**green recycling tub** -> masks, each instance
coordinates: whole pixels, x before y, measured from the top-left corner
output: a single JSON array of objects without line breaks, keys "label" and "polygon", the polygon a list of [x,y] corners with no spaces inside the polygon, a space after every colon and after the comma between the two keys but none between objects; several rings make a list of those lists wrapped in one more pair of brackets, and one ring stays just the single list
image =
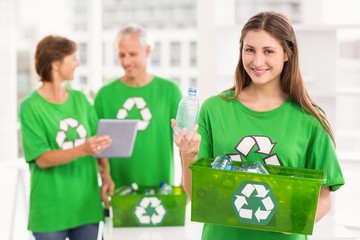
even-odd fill
[{"label": "green recycling tub", "polygon": [[[325,176],[323,171],[319,170],[308,169],[268,165],[265,166],[270,174],[263,174],[217,169],[211,168],[210,163],[214,160],[211,158],[203,158],[189,165],[192,172],[192,193],[191,216],[192,221],[268,231],[296,233],[310,235],[312,234],[321,185],[325,182]],[[234,165],[239,167],[242,163],[234,161]]]},{"label": "green recycling tub", "polygon": [[[183,226],[185,222],[186,200],[187,196],[181,187],[173,186],[173,193],[166,195],[156,193],[157,187],[140,187],[136,193],[125,195],[113,195],[111,198],[111,205],[112,211],[113,227],[145,227],[168,226]],[[145,195],[144,190],[148,189],[154,189],[155,193]]]}]

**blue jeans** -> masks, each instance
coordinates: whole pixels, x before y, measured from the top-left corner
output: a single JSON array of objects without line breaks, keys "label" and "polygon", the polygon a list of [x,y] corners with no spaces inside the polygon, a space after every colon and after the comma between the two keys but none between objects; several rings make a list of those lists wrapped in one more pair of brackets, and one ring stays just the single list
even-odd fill
[{"label": "blue jeans", "polygon": [[36,240],[65,240],[68,236],[69,240],[97,240],[99,227],[99,226],[98,222],[97,224],[92,224],[84,225],[71,229],[53,232],[33,232],[33,234]]}]

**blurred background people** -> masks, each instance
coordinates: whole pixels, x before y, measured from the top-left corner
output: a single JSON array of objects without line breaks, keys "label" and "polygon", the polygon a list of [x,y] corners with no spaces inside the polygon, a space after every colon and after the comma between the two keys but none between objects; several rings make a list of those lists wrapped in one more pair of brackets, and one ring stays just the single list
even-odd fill
[{"label": "blurred background people", "polygon": [[103,87],[99,90],[94,103],[99,118],[112,119],[139,119],[138,131],[132,156],[126,159],[110,158],[110,172],[116,186],[129,185],[134,182],[141,186],[158,186],[162,181],[172,185],[174,181],[174,162],[173,135],[171,126],[169,124],[170,118],[175,118],[177,110],[178,104],[182,96],[177,84],[172,81],[150,74],[147,70],[147,60],[151,52],[151,48],[148,42],[146,31],[141,26],[134,24],[130,24],[119,31],[116,41],[116,46],[119,62],[124,71],[124,75]]},{"label": "blurred background people", "polygon": [[30,211],[29,215],[28,228],[33,234],[36,240],[65,240],[68,236],[69,240],[96,240],[98,235],[99,222],[103,220],[103,213],[101,199],[101,194],[98,182],[98,162],[103,184],[102,188],[104,204],[109,204],[105,195],[112,192],[114,186],[108,171],[107,161],[103,159],[96,159],[92,155],[102,151],[110,146],[112,140],[107,136],[95,136],[98,120],[95,110],[82,92],[65,88],[64,81],[73,79],[75,70],[79,65],[76,55],[76,43],[61,36],[48,35],[38,43],[35,55],[35,68],[42,84],[39,88],[28,95],[21,103],[20,110],[21,133],[25,159],[29,165],[31,176]]}]

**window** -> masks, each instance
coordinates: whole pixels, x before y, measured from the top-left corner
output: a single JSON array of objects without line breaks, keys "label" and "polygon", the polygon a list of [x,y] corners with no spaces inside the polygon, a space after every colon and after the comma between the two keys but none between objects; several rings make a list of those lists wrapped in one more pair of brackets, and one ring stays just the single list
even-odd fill
[{"label": "window", "polygon": [[114,45],[113,54],[113,65],[115,66],[119,66],[119,61],[117,49],[116,49]]},{"label": "window", "polygon": [[172,80],[180,86],[181,85],[181,81],[179,77],[175,77],[175,76],[171,78]]},{"label": "window", "polygon": [[86,86],[88,82],[87,79],[87,77],[85,76],[80,76],[79,78],[79,82],[81,86]]},{"label": "window", "polygon": [[360,85],[359,81],[360,71],[360,29],[345,29],[338,31],[339,43],[339,55],[337,63],[338,63],[339,72],[336,84],[337,84],[338,92],[336,98],[336,131],[337,147],[338,151],[349,152],[360,152],[360,129],[359,125],[360,119],[360,114],[358,110],[358,107],[360,103]]},{"label": "window", "polygon": [[196,87],[197,87],[197,78],[195,77],[191,77],[193,78],[190,78],[189,82],[189,86]]},{"label": "window", "polygon": [[31,72],[30,65],[27,63],[31,62],[31,59],[30,52],[26,51],[18,51],[17,54],[17,93],[19,101],[25,97],[31,90],[32,89],[31,82]]},{"label": "window", "polygon": [[180,66],[181,62],[181,47],[180,42],[171,42],[170,45],[170,66],[171,66],[175,67]]},{"label": "window", "polygon": [[287,1],[282,0],[266,1],[267,0],[259,1],[255,3],[251,0],[235,0],[235,14],[237,23],[243,24],[245,22],[252,16],[259,12],[264,10],[281,12],[286,15],[290,17],[293,23],[300,23],[301,21],[302,8],[301,4],[302,4],[301,0],[291,0]]},{"label": "window", "polygon": [[106,66],[107,61],[106,56],[106,51],[107,53],[106,49],[107,47],[105,42],[103,42],[102,45],[102,65],[105,66]]},{"label": "window", "polygon": [[80,64],[84,66],[85,65],[87,64],[87,43],[79,43],[78,51]]},{"label": "window", "polygon": [[197,63],[197,43],[195,41],[191,41],[193,42],[190,42],[190,49],[189,53],[190,59],[190,66],[192,67],[196,67]]},{"label": "window", "polygon": [[151,54],[151,64],[154,66],[160,66],[161,64],[161,43],[159,42],[155,42],[154,45],[154,47]]},{"label": "window", "polygon": [[195,5],[189,4],[190,5],[186,5],[182,6],[182,13],[184,18],[196,18],[196,9]]}]

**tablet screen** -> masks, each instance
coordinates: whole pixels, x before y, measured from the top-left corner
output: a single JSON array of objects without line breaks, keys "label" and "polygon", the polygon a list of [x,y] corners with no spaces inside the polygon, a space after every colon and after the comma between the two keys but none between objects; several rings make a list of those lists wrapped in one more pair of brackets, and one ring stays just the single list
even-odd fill
[{"label": "tablet screen", "polygon": [[98,158],[100,157],[104,157],[108,158],[111,157],[126,158],[132,155],[133,148],[137,133],[138,120],[131,120],[109,119],[100,119],[96,135],[108,135],[112,138],[112,143],[110,147],[106,149],[102,152],[94,156]]}]

